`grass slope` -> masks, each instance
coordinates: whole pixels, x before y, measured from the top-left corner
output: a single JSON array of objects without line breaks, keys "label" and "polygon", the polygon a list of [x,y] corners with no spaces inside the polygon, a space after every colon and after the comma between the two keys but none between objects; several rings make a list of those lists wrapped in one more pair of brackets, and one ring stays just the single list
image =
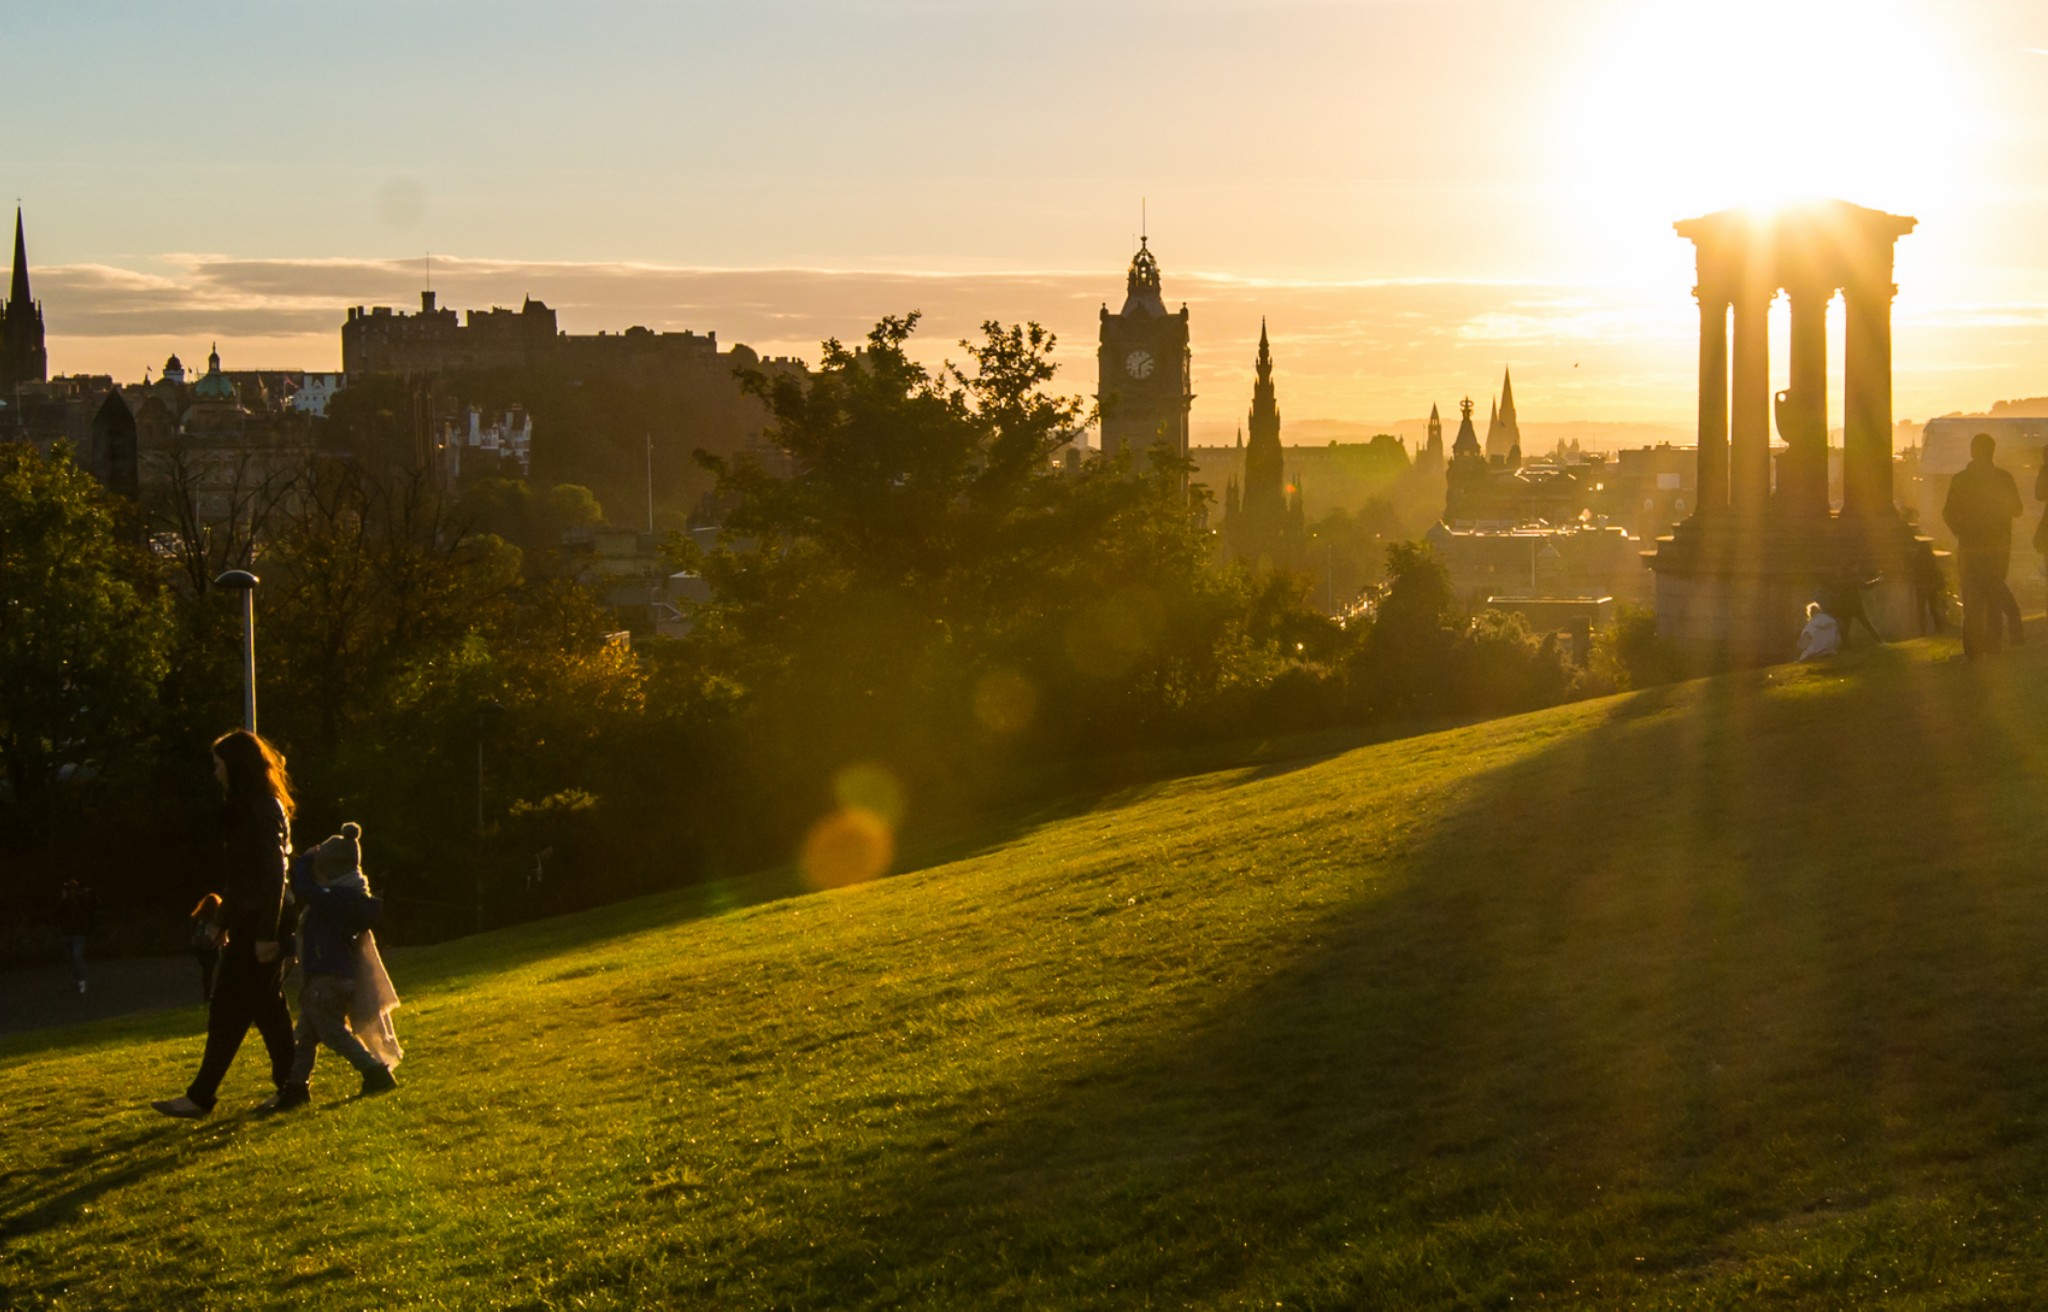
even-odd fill
[{"label": "grass slope", "polygon": [[399,980],[410,1060],[395,1097],[354,1102],[330,1055],[309,1113],[259,1118],[261,1051],[246,1048],[213,1119],[194,1128],[153,1117],[144,1099],[179,1090],[198,1054],[197,1011],[0,1041],[0,1303],[24,1306],[1498,1306],[1564,1299],[1633,1306],[2039,1305],[2048,1299],[2048,893],[2041,743],[2048,740],[2048,662],[2032,649],[1980,667],[1918,642],[1817,668],[1744,674],[1337,753],[1304,742],[1253,765],[1159,784],[999,837],[971,858],[861,888],[712,913],[682,894],[414,953]]}]

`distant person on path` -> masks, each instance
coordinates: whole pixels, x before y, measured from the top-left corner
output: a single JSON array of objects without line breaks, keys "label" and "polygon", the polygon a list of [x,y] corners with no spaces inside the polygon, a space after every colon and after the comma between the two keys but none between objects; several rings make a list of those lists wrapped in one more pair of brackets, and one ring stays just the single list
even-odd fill
[{"label": "distant person on path", "polygon": [[1800,636],[1800,647],[1797,659],[1803,662],[1835,656],[1840,648],[1841,631],[1836,619],[1825,610],[1819,602],[1810,602],[1806,608],[1807,621]]},{"label": "distant person on path", "polygon": [[388,1017],[397,1003],[369,932],[381,915],[382,903],[370,891],[360,863],[360,827],[352,822],[291,864],[291,888],[303,909],[299,925],[299,955],[304,975],[295,1040],[296,1054],[288,1079],[265,1107],[277,1111],[304,1105],[310,1101],[310,1080],[319,1044],[323,1042],[358,1070],[364,1097],[396,1088],[392,1070],[402,1055]]},{"label": "distant person on path", "polygon": [[1999,652],[2004,619],[2018,609],[2005,582],[2010,563],[2012,525],[2023,507],[2013,476],[1993,463],[1995,440],[1988,433],[1978,433],[1971,442],[1971,462],[1953,477],[1943,511],[1943,520],[1956,537],[1963,609],[1963,644],[1966,657]]},{"label": "distant person on path", "polygon": [[192,925],[188,942],[199,965],[202,987],[202,1001],[210,1004],[221,951],[222,928],[219,917],[222,900],[218,894],[208,892],[189,914]]},{"label": "distant person on path", "polygon": [[1946,633],[1946,614],[1948,603],[1947,582],[1939,562],[1930,547],[1915,553],[1912,568],[1912,582],[1914,591],[1917,623],[1921,634]]},{"label": "distant person on path", "polygon": [[289,821],[295,809],[284,758],[260,736],[236,729],[213,743],[214,772],[227,797],[221,815],[223,834],[222,902],[219,912],[225,935],[209,1008],[207,1040],[198,1073],[183,1096],[152,1103],[158,1112],[183,1119],[203,1119],[214,1107],[219,1086],[252,1023],[260,1031],[270,1059],[273,1083],[281,1090],[289,1081],[294,1055],[292,1021],[283,993],[284,954],[279,940],[290,842]]},{"label": "distant person on path", "polygon": [[60,889],[55,918],[59,932],[65,938],[77,993],[84,994],[88,988],[85,959],[87,941],[93,931],[97,901],[95,891],[75,877],[65,879]]}]

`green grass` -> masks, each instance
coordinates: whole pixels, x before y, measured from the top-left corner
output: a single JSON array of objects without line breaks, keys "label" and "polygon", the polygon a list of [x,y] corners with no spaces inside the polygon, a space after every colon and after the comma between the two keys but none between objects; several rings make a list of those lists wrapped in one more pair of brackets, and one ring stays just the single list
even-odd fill
[{"label": "green grass", "polygon": [[2033,648],[1975,667],[1919,642],[1813,667],[1738,675],[1341,752],[1329,737],[1272,745],[1249,765],[1137,787],[1086,810],[992,828],[974,856],[852,890],[746,904],[775,883],[681,894],[412,953],[399,972],[408,1060],[396,1096],[356,1102],[329,1055],[309,1113],[261,1119],[261,1051],[245,1049],[213,1119],[194,1127],[155,1118],[145,1101],[180,1090],[199,1052],[196,1010],[0,1042],[0,1304],[25,1306],[978,1307],[1738,1306],[2038,1306],[2048,1301],[2048,771],[2048,661]]}]

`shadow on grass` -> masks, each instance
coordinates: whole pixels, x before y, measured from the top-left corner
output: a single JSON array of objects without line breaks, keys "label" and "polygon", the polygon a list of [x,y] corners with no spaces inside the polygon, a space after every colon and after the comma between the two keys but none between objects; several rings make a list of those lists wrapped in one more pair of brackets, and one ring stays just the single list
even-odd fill
[{"label": "shadow on grass", "polygon": [[71,1221],[86,1207],[105,1196],[168,1170],[190,1166],[233,1145],[241,1134],[259,1131],[266,1118],[228,1114],[197,1124],[162,1118],[137,1131],[77,1149],[40,1169],[10,1170],[0,1174],[0,1239],[29,1234]]},{"label": "shadow on grass", "polygon": [[[1979,669],[1881,650],[1817,671],[1766,671],[1620,699],[1605,721],[1481,779],[1415,852],[1399,885],[1368,892],[1320,925],[1311,944],[1226,1010],[1186,1021],[1173,1045],[1129,1051],[1114,1067],[1057,1069],[983,1129],[877,1181],[875,1209],[834,1252],[919,1254],[927,1263],[878,1286],[872,1267],[823,1270],[763,1239],[752,1257],[838,1289],[875,1289],[873,1300],[1032,1298],[1032,1290],[1140,1290],[1162,1302],[1284,1298],[1287,1305],[1490,1304],[1537,1292],[1632,1296],[1660,1280],[1749,1279],[1741,1263],[1788,1256],[1793,1293],[1941,1287],[1940,1254],[2011,1265],[1993,1236],[1936,1233],[1916,1220],[1931,1191],[1962,1190],[1996,1211],[2048,1186],[2040,1128],[2048,1114],[2048,895],[2032,857],[2048,847],[2038,743],[2048,740],[2048,702],[2039,658]],[[1838,1223],[1892,1235],[1830,1256],[1806,1232]]]}]

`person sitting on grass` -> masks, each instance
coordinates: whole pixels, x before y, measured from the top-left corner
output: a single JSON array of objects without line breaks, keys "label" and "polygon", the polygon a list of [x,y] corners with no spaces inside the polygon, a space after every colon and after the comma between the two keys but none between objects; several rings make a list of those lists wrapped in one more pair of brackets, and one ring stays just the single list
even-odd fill
[{"label": "person sitting on grass", "polygon": [[391,1070],[401,1055],[387,1017],[396,1004],[369,931],[381,915],[382,900],[372,895],[360,865],[360,826],[351,822],[292,864],[290,887],[304,908],[300,923],[300,958],[303,975],[294,1061],[289,1078],[265,1108],[280,1111],[310,1102],[310,1079],[319,1043],[325,1043],[362,1074],[361,1095],[379,1094],[397,1087]]},{"label": "person sitting on grass", "polygon": [[1797,659],[1801,661],[1815,660],[1836,655],[1841,645],[1841,630],[1836,620],[1817,601],[1808,603],[1806,610],[1807,621],[1800,636],[1800,647]]}]

